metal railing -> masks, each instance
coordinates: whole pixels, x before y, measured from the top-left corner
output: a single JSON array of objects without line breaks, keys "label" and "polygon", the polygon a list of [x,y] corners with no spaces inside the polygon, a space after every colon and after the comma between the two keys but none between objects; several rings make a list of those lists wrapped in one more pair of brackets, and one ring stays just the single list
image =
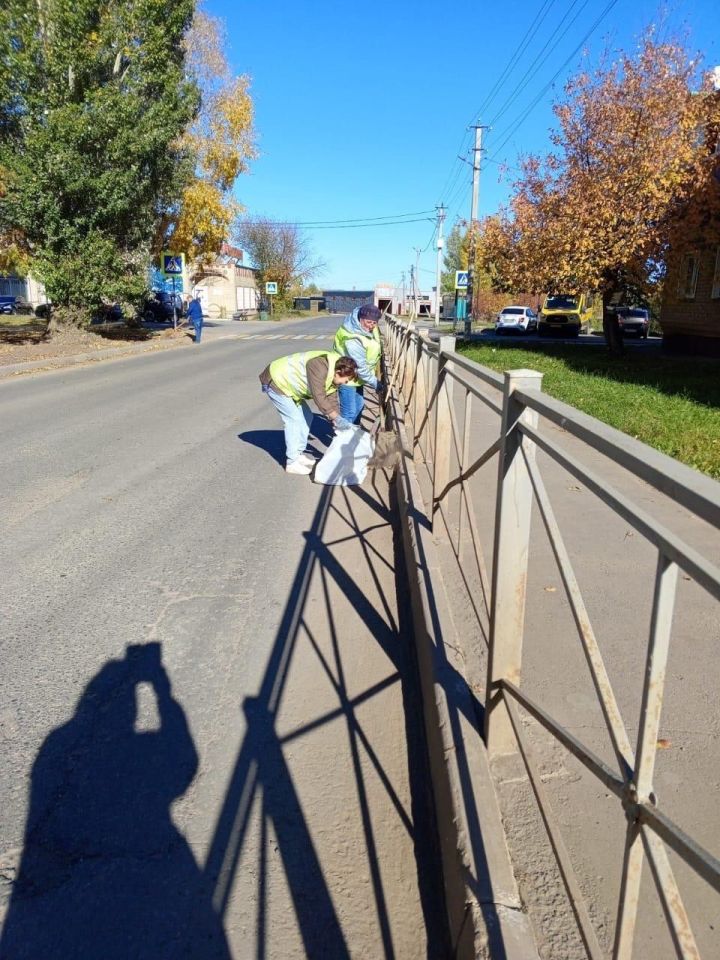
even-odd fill
[{"label": "metal railing", "polygon": [[[472,555],[480,602],[469,596],[489,645],[484,734],[490,756],[520,751],[587,953],[594,960],[604,956],[568,852],[551,808],[519,707],[545,729],[621,802],[627,824],[612,960],[631,960],[643,865],[647,858],[677,955],[685,960],[701,957],[668,856],[668,848],[720,893],[720,862],[658,808],[653,783],[678,572],[682,570],[714,598],[720,601],[720,569],[539,429],[540,416],[673,499],[697,517],[720,530],[720,484],[541,391],[542,374],[527,370],[508,371],[503,377],[456,353],[451,336],[434,345],[408,325],[389,319],[384,337],[416,463],[427,468],[426,485],[431,488],[433,530],[450,544],[464,579],[469,575],[460,553]],[[563,537],[535,457],[538,448],[591,491],[655,547],[657,554],[653,601],[641,699],[639,733],[633,749]],[[535,503],[557,564],[617,763],[614,770],[522,689],[521,679],[531,515]],[[493,534],[492,568],[489,576],[468,480],[495,456],[499,458]],[[499,414],[498,433],[479,456],[471,456],[473,405],[479,403]]]}]

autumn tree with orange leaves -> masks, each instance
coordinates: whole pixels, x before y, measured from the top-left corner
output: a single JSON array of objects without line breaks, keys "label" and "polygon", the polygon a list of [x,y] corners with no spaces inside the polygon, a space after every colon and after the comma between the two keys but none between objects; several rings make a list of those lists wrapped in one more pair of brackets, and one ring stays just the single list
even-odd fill
[{"label": "autumn tree with orange leaves", "polygon": [[194,172],[185,186],[179,205],[168,217],[163,226],[158,246],[171,246],[174,251],[185,253],[189,261],[199,265],[213,261],[229,237],[232,225],[243,209],[233,194],[234,183],[254,156],[253,104],[249,91],[249,77],[232,75],[225,53],[226,39],[224,22],[200,9],[196,11],[185,41],[185,54],[188,68],[200,91],[201,105],[195,121],[183,136],[182,146],[194,160]]},{"label": "autumn tree with orange leaves", "polygon": [[527,157],[509,208],[484,221],[478,241],[478,268],[492,273],[498,287],[553,292],[595,291],[603,297],[603,326],[610,351],[622,353],[622,338],[612,306],[618,297],[634,299],[647,297],[664,273],[670,241],[697,229],[699,212],[694,197],[701,191],[708,191],[714,210],[701,207],[706,229],[719,221],[720,190],[707,190],[716,161],[708,147],[707,132],[718,127],[720,104],[708,78],[697,85],[698,65],[679,42],[658,43],[648,34],[635,54],[623,54],[594,73],[583,72],[566,84],[564,101],[554,107],[560,128],[550,136],[555,149],[545,158]]}]

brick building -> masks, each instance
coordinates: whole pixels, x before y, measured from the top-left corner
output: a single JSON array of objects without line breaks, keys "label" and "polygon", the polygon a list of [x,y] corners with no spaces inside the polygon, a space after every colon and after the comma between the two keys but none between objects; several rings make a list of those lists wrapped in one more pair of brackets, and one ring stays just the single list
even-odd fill
[{"label": "brick building", "polygon": [[[688,209],[688,217],[697,225],[692,231],[686,230],[682,240],[678,238],[671,246],[660,314],[665,347],[670,350],[701,353],[720,357],[720,129],[706,130],[707,147],[717,159],[714,170],[707,183],[703,184]],[[716,71],[716,95],[720,100],[720,67]]]},{"label": "brick building", "polygon": [[680,251],[671,262],[665,284],[660,319],[664,337],[664,344],[668,349],[709,354],[720,356],[720,245],[707,245]]}]

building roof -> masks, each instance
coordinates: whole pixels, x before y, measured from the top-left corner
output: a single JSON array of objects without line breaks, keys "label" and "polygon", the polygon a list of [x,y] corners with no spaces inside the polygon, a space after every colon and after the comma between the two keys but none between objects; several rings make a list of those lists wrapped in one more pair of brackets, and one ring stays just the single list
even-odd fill
[{"label": "building roof", "polygon": [[374,290],[358,290],[334,289],[332,290],[322,290],[322,296],[345,296],[349,297],[364,296],[374,296]]},{"label": "building roof", "polygon": [[237,261],[242,263],[244,259],[244,253],[241,249],[226,243],[224,243],[221,248],[221,255],[234,259]]}]

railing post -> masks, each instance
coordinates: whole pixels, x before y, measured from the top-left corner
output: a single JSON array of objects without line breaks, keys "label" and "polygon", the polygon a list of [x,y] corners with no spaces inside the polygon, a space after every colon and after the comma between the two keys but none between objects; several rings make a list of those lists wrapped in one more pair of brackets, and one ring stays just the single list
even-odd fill
[{"label": "railing post", "polygon": [[435,385],[435,438],[433,464],[433,495],[432,516],[433,532],[436,532],[435,524],[440,510],[438,496],[445,488],[449,481],[452,444],[452,425],[450,411],[452,400],[452,380],[443,374],[447,362],[442,353],[455,353],[457,339],[453,336],[441,336],[439,343],[437,378]]},{"label": "railing post", "polygon": [[418,337],[415,342],[416,357],[415,362],[415,389],[412,422],[412,435],[413,449],[419,438],[419,427],[425,417],[427,405],[426,384],[426,371],[424,359],[424,346],[422,338]]},{"label": "railing post", "polygon": [[521,420],[535,427],[538,415],[527,408],[514,397],[516,389],[541,390],[542,374],[531,370],[512,370],[505,373],[495,521],[489,645],[488,678],[486,693],[485,735],[490,756],[516,751],[516,744],[508,712],[494,685],[502,679],[520,685],[530,528],[533,494],[530,476],[523,458],[521,443],[529,457],[535,457],[535,446],[520,434],[515,425]]}]

